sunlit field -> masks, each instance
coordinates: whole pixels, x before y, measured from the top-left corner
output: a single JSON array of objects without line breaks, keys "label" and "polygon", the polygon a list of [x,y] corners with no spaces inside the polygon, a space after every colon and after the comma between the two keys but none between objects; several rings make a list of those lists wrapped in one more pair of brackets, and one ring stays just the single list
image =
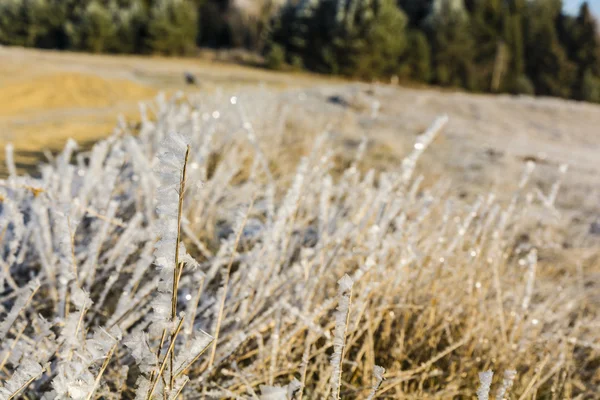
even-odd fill
[{"label": "sunlit field", "polygon": [[[0,184],[0,305],[0,398],[93,399],[489,399],[594,399],[600,384],[600,296],[600,219],[599,107],[570,101],[410,89],[382,83],[362,84],[238,67],[204,66],[203,62],[75,55],[1,49],[2,57],[37,59],[54,66],[57,72],[21,71],[23,78],[0,81],[2,140],[6,145],[4,177]],[[179,80],[188,68],[201,77],[201,86],[189,87]],[[165,81],[145,77],[160,70]]]}]

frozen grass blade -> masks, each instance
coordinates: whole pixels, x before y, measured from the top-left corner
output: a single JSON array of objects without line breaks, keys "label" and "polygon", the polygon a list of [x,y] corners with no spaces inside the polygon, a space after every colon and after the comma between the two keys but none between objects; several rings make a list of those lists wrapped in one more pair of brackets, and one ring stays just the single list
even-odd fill
[{"label": "frozen grass blade", "polygon": [[335,329],[333,343],[334,351],[331,357],[332,372],[331,379],[331,394],[333,400],[340,400],[340,391],[342,380],[343,361],[346,343],[346,332],[350,311],[353,281],[347,274],[338,281],[338,305],[335,317]]},{"label": "frozen grass blade", "polygon": [[479,375],[480,385],[477,391],[478,400],[489,400],[489,395],[491,387],[493,375],[493,371],[489,370],[490,371],[480,372]]}]

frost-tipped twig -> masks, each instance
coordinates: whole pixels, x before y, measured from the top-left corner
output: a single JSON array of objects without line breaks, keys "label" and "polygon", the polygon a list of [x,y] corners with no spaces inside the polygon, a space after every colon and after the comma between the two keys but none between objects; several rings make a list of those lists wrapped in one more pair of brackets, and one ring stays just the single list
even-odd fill
[{"label": "frost-tipped twig", "polygon": [[491,370],[483,372],[479,372],[479,389],[477,389],[477,400],[488,400],[490,395],[490,389],[492,385],[492,377],[494,376],[494,372]]},{"label": "frost-tipped twig", "polygon": [[373,370],[373,377],[374,383],[369,394],[367,398],[367,400],[373,400],[375,397],[376,393],[380,386],[383,379],[385,373],[385,369],[382,367],[376,365]]},{"label": "frost-tipped twig", "polygon": [[175,267],[174,271],[173,280],[171,318],[175,320],[177,312],[177,295],[179,282],[183,267],[180,263],[180,252],[181,232],[181,225],[183,210],[183,205],[187,172],[187,167],[190,151],[190,145],[187,145],[184,160],[179,189],[179,196],[177,214],[177,233],[174,263]]},{"label": "frost-tipped twig", "polygon": [[93,387],[86,398],[86,400],[90,400],[99,384],[103,374],[107,367],[117,347],[116,343],[110,350],[103,363],[98,373],[94,382],[94,386]]},{"label": "frost-tipped twig", "polygon": [[308,333],[305,343],[305,347],[302,358],[301,368],[301,377],[300,384],[301,384],[296,396],[296,399],[301,400],[303,395],[304,390],[306,383],[306,376],[308,368],[310,352],[312,344],[310,338]]},{"label": "frost-tipped twig", "polygon": [[493,376],[493,371],[489,370],[490,371],[480,372],[479,375],[480,385],[477,391],[478,400],[488,400]]},{"label": "frost-tipped twig", "polygon": [[9,313],[5,318],[0,324],[0,342],[6,338],[7,334],[14,322],[22,311],[29,303],[33,297],[40,286],[39,281],[35,280],[28,285],[27,290],[18,297]]},{"label": "frost-tipped twig", "polygon": [[334,341],[334,351],[331,357],[332,372],[331,379],[331,395],[333,400],[340,400],[340,392],[343,360],[345,351],[346,332],[350,311],[350,307],[353,281],[348,275],[344,275],[338,282],[338,307],[335,316],[335,329],[333,343]]},{"label": "frost-tipped twig", "polygon": [[42,375],[45,369],[39,363],[25,359],[10,379],[5,383],[3,387],[0,387],[0,398],[7,400],[11,400],[16,398],[35,380]]},{"label": "frost-tipped twig", "polygon": [[162,375],[167,364],[167,361],[171,356],[174,350],[177,337],[181,329],[185,317],[182,317],[179,322],[172,335],[170,344],[164,357],[161,363],[157,373],[151,385],[147,398],[149,400],[151,400],[159,380]]},{"label": "frost-tipped twig", "polygon": [[[177,235],[175,244],[174,269],[171,308],[171,318],[174,322],[177,312],[178,290],[179,283],[183,269],[183,265],[180,262],[181,225],[183,210],[183,204],[187,174],[187,166],[191,146],[187,144],[184,160],[179,189],[179,194],[177,216]],[[174,384],[174,352],[171,352],[170,361],[170,383],[169,388],[172,389]],[[175,341],[175,332],[171,340]]]},{"label": "frost-tipped twig", "polygon": [[496,400],[505,400],[506,396],[513,384],[516,376],[517,372],[516,370],[505,370],[503,375],[503,379],[501,384],[498,388],[496,394]]}]

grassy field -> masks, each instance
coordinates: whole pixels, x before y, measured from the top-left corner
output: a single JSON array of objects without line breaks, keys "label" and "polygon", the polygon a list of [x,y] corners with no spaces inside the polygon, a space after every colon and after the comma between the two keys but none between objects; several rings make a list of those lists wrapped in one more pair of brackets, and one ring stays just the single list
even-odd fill
[{"label": "grassy field", "polygon": [[[6,74],[0,75],[2,141],[14,143],[21,169],[0,184],[0,277],[6,289],[1,295],[0,343],[4,353],[0,394],[12,399],[16,390],[30,398],[124,398],[255,399],[474,399],[480,371],[494,369],[492,397],[500,399],[597,399],[600,386],[600,296],[600,106],[553,99],[485,95],[347,82],[191,60],[115,57],[0,49]],[[180,81],[187,69],[200,77],[200,87],[188,88]],[[171,94],[183,89],[185,96],[150,99],[161,89]],[[61,150],[68,136],[83,145],[80,152],[70,142]],[[502,393],[506,376],[513,385],[508,395]],[[145,102],[146,114],[137,112],[139,99]],[[47,165],[38,163],[46,148]],[[115,122],[120,113],[129,123]]]},{"label": "grassy field", "polygon": [[[125,56],[104,56],[13,48],[0,48],[0,147],[11,141],[17,150],[17,165],[31,168],[42,156],[39,151],[46,149],[54,152],[60,149],[68,138],[74,138],[81,143],[92,143],[112,132],[118,116],[123,116],[132,123],[139,121],[138,102],[151,100],[160,92],[172,94],[178,91],[197,92],[234,91],[239,88],[262,85],[266,87],[279,90],[287,88],[303,87],[333,80],[306,74],[272,73],[264,70],[223,63],[205,58],[189,59]],[[183,72],[192,72],[198,79],[198,86],[186,85]]]}]

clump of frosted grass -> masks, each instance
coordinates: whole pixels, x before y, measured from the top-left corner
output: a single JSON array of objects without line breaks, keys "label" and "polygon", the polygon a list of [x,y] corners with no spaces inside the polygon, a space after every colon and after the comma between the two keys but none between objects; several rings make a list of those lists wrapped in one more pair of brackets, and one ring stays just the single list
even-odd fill
[{"label": "clump of frosted grass", "polygon": [[373,378],[374,382],[371,390],[366,400],[370,400],[374,399],[381,384],[383,380],[385,372],[385,368],[375,365],[373,371]]},{"label": "clump of frosted grass", "polygon": [[[548,195],[535,192],[530,183],[536,172],[530,164],[509,200],[493,193],[464,200],[447,179],[430,180],[422,157],[443,133],[448,117],[439,118],[420,136],[405,160],[381,170],[371,169],[370,136],[362,138],[354,152],[340,146],[340,139],[321,132],[331,131],[336,109],[307,99],[315,93],[275,93],[264,90],[237,93],[234,100],[221,94],[165,98],[144,106],[138,133],[121,121],[114,135],[81,152],[74,140],[34,177],[18,175],[11,146],[6,149],[9,176],[0,184],[0,398],[93,399],[233,398],[271,399],[412,397],[449,398],[475,392],[477,370],[490,363],[506,371],[495,398],[530,395],[585,396],[594,391],[585,384],[585,372],[598,363],[595,329],[599,316],[588,300],[585,271],[568,274],[569,260],[548,264],[543,240],[536,239],[548,231],[538,211],[556,207],[565,168],[560,169]],[[529,221],[537,221],[526,248],[520,241]],[[485,375],[479,398],[489,398],[491,376]],[[377,122],[385,121],[384,108],[377,107]],[[523,246],[528,256],[518,256]]]}]

